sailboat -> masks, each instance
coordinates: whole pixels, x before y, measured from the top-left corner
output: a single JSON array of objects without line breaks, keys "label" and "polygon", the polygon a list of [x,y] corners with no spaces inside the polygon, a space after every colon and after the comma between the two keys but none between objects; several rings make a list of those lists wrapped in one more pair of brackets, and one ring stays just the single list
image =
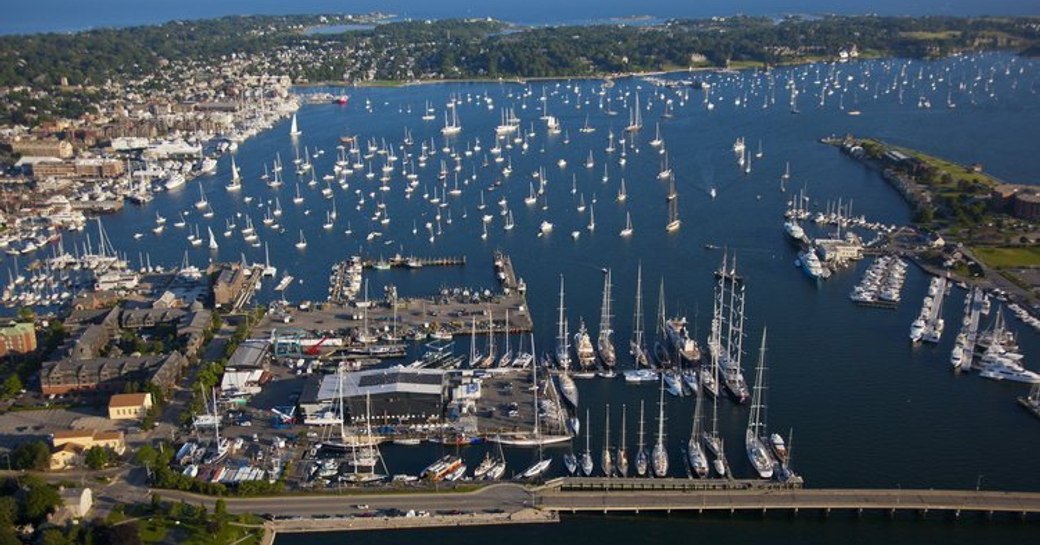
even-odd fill
[{"label": "sailboat", "polygon": [[692,473],[701,478],[705,477],[709,471],[707,459],[700,443],[702,432],[702,416],[701,412],[703,393],[698,382],[695,394],[696,396],[693,420],[693,426],[690,438],[687,444],[687,462]]},{"label": "sailboat", "polygon": [[678,194],[674,187],[674,179],[670,185],[670,192],[667,199],[668,205],[668,222],[666,225],[666,232],[672,232],[678,230],[681,224],[678,213]]},{"label": "sailboat", "polygon": [[669,461],[664,439],[664,380],[662,376],[660,387],[659,409],[658,422],[658,431],[657,440],[653,448],[651,455],[651,463],[654,475],[660,478],[667,477]]},{"label": "sailboat", "polygon": [[290,129],[290,137],[297,137],[303,133],[298,129],[297,117],[295,112],[292,117]]},{"label": "sailboat", "polygon": [[662,146],[663,142],[660,132],[660,123],[656,123],[656,131],[655,138],[648,142],[650,146],[656,148]]},{"label": "sailboat", "polygon": [[637,475],[642,477],[647,475],[649,458],[645,449],[644,416],[644,403],[641,399],[640,404],[640,415],[638,437],[638,446],[635,461],[635,467]]},{"label": "sailboat", "polygon": [[448,104],[451,111],[450,118],[447,109],[445,112],[445,126],[441,129],[441,133],[446,136],[458,134],[462,128],[459,122],[457,111],[457,107],[454,102]]},{"label": "sailboat", "polygon": [[576,384],[570,374],[567,370],[562,370],[556,375],[559,391],[564,398],[573,408],[577,408],[579,399]]},{"label": "sailboat", "polygon": [[[718,390],[717,392],[719,378],[718,351],[712,348],[711,355],[711,370],[713,378],[712,384],[716,387],[712,400],[712,423],[710,432],[703,432],[701,438],[703,443],[707,448],[716,458],[712,463],[716,473],[721,477],[725,477],[727,473],[727,463],[725,457],[722,441],[718,433]],[[698,382],[701,388],[701,392],[707,392],[711,393],[711,391],[704,388],[705,380],[702,379]],[[713,334],[717,333],[713,323]]]},{"label": "sailboat", "polygon": [[633,229],[630,216],[630,212],[626,212],[626,225],[620,232],[620,237],[629,237],[633,234]]},{"label": "sailboat", "polygon": [[599,332],[597,341],[600,360],[603,365],[608,371],[612,371],[616,364],[616,353],[611,336],[613,332],[611,322],[612,318],[611,309],[612,301],[611,296],[612,280],[612,274],[610,269],[608,269],[605,276],[604,286],[601,307],[601,319],[599,327]]},{"label": "sailboat", "polygon": [[621,439],[617,450],[615,464],[617,474],[621,477],[627,477],[629,466],[627,455],[626,439],[627,411],[627,406],[623,404],[621,427]]},{"label": "sailboat", "polygon": [[629,125],[624,129],[629,132],[635,132],[641,130],[642,126],[642,121],[639,97],[639,93],[637,91],[635,98],[635,102],[634,106],[630,112],[630,120]]},{"label": "sailboat", "polygon": [[644,327],[642,297],[642,270],[640,261],[637,271],[637,280],[635,308],[633,318],[633,329],[632,338],[630,341],[630,353],[633,357],[637,368],[647,367],[649,363],[648,355],[645,348]]},{"label": "sailboat", "polygon": [[522,479],[534,479],[545,473],[549,468],[551,464],[552,458],[545,458],[542,453],[541,446],[539,446],[539,453],[538,460],[525,470],[518,475]]},{"label": "sailboat", "polygon": [[627,199],[627,193],[625,185],[625,181],[623,177],[621,178],[620,187],[617,196],[617,201],[624,203]]},{"label": "sailboat", "polygon": [[565,317],[564,296],[564,279],[561,273],[560,280],[560,287],[558,313],[558,328],[557,345],[555,354],[557,365],[563,372],[567,371],[570,365],[570,357],[567,326]]},{"label": "sailboat", "polygon": [[745,444],[748,457],[752,465],[760,477],[764,479],[769,479],[773,477],[775,461],[763,440],[765,429],[765,402],[764,398],[765,382],[766,329],[764,327],[760,349],[755,381],[752,396],[751,409],[745,436]]},{"label": "sailboat", "polygon": [[586,477],[591,476],[594,469],[594,464],[590,447],[591,425],[591,421],[589,417],[589,408],[586,411],[586,446],[585,450],[580,457],[580,465],[582,472]]},{"label": "sailboat", "polygon": [[237,166],[235,160],[235,158],[232,154],[231,161],[231,179],[229,183],[225,186],[228,191],[235,191],[241,189],[241,177]]},{"label": "sailboat", "polygon": [[211,227],[207,227],[209,238],[209,249],[214,251],[218,249],[218,244],[215,237]]},{"label": "sailboat", "polygon": [[304,237],[302,229],[300,231],[300,236],[299,241],[294,244],[296,248],[301,250],[306,248],[307,247],[307,243]]},{"label": "sailboat", "polygon": [[605,476],[608,477],[613,477],[613,466],[612,453],[610,445],[610,407],[608,402],[605,407],[605,437],[601,459],[601,466]]},{"label": "sailboat", "polygon": [[201,182],[200,182],[199,186],[200,196],[199,200],[195,203],[194,207],[200,210],[207,208],[209,204],[205,196]]}]

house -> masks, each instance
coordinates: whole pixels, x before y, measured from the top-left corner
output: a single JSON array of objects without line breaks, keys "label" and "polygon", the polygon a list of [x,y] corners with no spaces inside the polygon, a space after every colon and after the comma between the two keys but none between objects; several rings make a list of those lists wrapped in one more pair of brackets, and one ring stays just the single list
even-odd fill
[{"label": "house", "polygon": [[0,358],[9,354],[24,354],[32,352],[37,348],[35,326],[31,323],[14,323],[0,328]]},{"label": "house", "polygon": [[153,406],[153,401],[151,393],[144,393],[115,394],[111,396],[108,406],[109,419],[114,420],[142,419]]},{"label": "house", "polygon": [[52,436],[52,446],[58,448],[67,444],[80,447],[84,450],[97,446],[108,448],[118,454],[122,454],[126,448],[124,435],[122,431],[102,431],[90,429],[86,430],[58,430]]},{"label": "house", "polygon": [[120,455],[126,451],[125,437],[122,431],[74,430],[63,430],[55,432],[52,436],[52,450],[50,462],[50,469],[59,470],[77,466],[81,463],[85,451],[96,446],[109,449]]},{"label": "house", "polygon": [[51,470],[61,470],[79,466],[82,460],[82,449],[79,447],[70,443],[68,443],[52,451],[49,466]]}]

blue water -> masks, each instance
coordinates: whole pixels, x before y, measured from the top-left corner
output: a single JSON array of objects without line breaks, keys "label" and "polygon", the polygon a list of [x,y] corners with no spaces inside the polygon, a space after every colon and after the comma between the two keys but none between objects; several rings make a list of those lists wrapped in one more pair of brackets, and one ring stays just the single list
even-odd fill
[{"label": "blue water", "polygon": [[755,15],[778,15],[788,13],[876,13],[886,15],[1037,15],[1039,6],[1032,0],[923,0],[912,2],[897,0],[876,0],[868,4],[817,0],[789,0],[781,3],[771,0],[649,0],[635,4],[621,0],[579,0],[570,2],[491,0],[479,3],[460,0],[444,0],[433,2],[413,0],[359,0],[347,3],[337,0],[300,0],[289,2],[278,0],[227,0],[220,2],[201,0],[98,0],[87,2],[76,0],[42,0],[35,2],[5,2],[0,20],[0,34],[82,30],[90,28],[150,24],[179,19],[200,19],[227,15],[367,12],[377,10],[414,18],[491,17],[522,23],[579,23],[614,17],[649,15],[660,17],[696,17],[727,16],[739,13]]},{"label": "blue water", "polygon": [[[246,246],[238,235],[222,238],[223,218],[249,214],[278,267],[303,280],[286,293],[291,300],[324,298],[330,265],[353,254],[468,255],[466,267],[370,273],[372,294],[393,282],[403,295],[426,294],[445,286],[493,287],[491,251],[506,250],[527,284],[539,351],[552,349],[559,275],[566,277],[568,317],[573,329],[582,317],[595,331],[604,266],[614,270],[615,343],[622,348],[630,336],[636,263],[643,262],[647,316],[655,315],[657,281],[666,280],[668,313],[685,313],[702,344],[709,327],[713,272],[722,256],[704,245],[726,246],[737,253],[748,283],[746,366],[755,360],[762,327],[769,326],[769,427],[775,431],[795,430],[795,468],[817,487],[973,487],[982,478],[983,488],[1040,490],[1040,475],[1033,470],[1040,443],[1037,420],[1014,404],[1026,387],[951,374],[948,363],[964,293],[955,289],[945,306],[946,335],[940,345],[910,347],[906,335],[926,290],[927,277],[912,268],[897,311],[856,308],[847,296],[868,263],[862,262],[816,286],[792,265],[796,255],[782,233],[782,212],[795,190],[806,187],[817,210],[840,197],[871,220],[900,224],[908,222],[909,208],[878,175],[818,141],[821,136],[850,133],[875,136],[968,163],[981,162],[988,171],[1010,182],[1034,182],[1040,172],[1040,62],[1001,53],[924,62],[900,60],[781,68],[772,73],[694,74],[712,84],[710,112],[700,91],[691,92],[687,101],[637,80],[620,80],[610,93],[619,116],[607,116],[598,105],[599,82],[538,82],[526,88],[511,84],[457,84],[351,89],[350,105],[306,105],[298,114],[303,135],[297,145],[327,152],[313,161],[319,176],[331,172],[338,138],[346,133],[399,146],[408,127],[418,145],[433,138],[439,151],[442,109],[452,94],[460,96],[463,131],[451,144],[460,153],[480,141],[484,150],[464,159],[458,182],[464,193],[441,210],[443,233],[430,243],[423,227],[439,210],[421,198],[438,187],[439,152],[419,174],[420,184],[412,198],[406,198],[399,166],[387,192],[377,191],[378,183],[354,173],[345,192],[333,184],[340,218],[331,232],[320,227],[330,203],[304,184],[305,204],[293,206],[294,174],[278,192],[258,180],[278,151],[290,169],[295,152],[286,121],[241,145],[236,158],[246,186],[237,195],[225,192],[230,158],[220,159],[220,173],[104,220],[113,243],[133,260],[148,251],[153,261],[175,266],[186,249],[185,231],[171,227],[158,238],[150,233],[156,210],[172,220],[187,210],[189,224],[214,227],[221,249],[187,249],[191,261],[263,259],[263,250]],[[837,528],[810,523],[715,521],[714,532],[746,531],[752,536],[784,535],[809,542],[889,540],[895,534],[913,543],[922,535],[990,536],[986,526],[959,527],[837,523]],[[592,450],[600,451],[604,403],[612,404],[612,437],[619,438],[621,404],[628,404],[628,448],[634,448],[639,401],[646,401],[648,427],[654,428],[655,388],[628,387],[619,380],[580,381],[582,405],[592,408]],[[499,165],[480,166],[492,142],[500,107],[514,107],[525,131],[536,125],[529,151],[505,150],[515,173],[503,179]],[[662,158],[647,144],[658,121],[676,174],[682,228],[675,234],[664,233],[667,185],[655,179]],[[641,96],[645,126],[624,167],[605,151],[608,129],[619,134],[636,91]],[[751,474],[741,447],[748,409],[720,403],[720,426],[735,473]],[[673,469],[681,469],[679,448],[690,435],[691,399],[667,400],[667,438]],[[438,454],[434,449],[390,446],[383,450],[392,473],[416,473]],[[739,170],[730,147],[738,136],[765,153],[748,175]],[[603,543],[618,543],[621,535],[642,535],[643,522],[610,518],[610,526],[600,526]],[[548,210],[524,204],[533,171],[546,168]],[[277,195],[284,211],[285,234],[271,233],[258,220]],[[571,138],[547,135],[538,110],[542,93]],[[1030,368],[1040,357],[1040,336],[1013,321]],[[430,533],[441,538],[476,536],[508,540],[527,534],[509,529]],[[669,541],[684,537],[693,523],[683,520],[647,526]],[[589,212],[578,213],[571,180],[588,203],[596,196],[596,232],[584,231]],[[205,221],[192,209],[201,182],[218,216]],[[477,204],[481,187],[493,218],[483,241]],[[505,195],[517,228],[504,232],[496,201]],[[556,542],[583,534],[584,520],[555,529]],[[531,462],[531,451],[505,451],[514,472]],[[791,80],[798,86],[800,116],[789,113],[786,85]],[[370,219],[381,199],[393,220],[384,226]],[[629,211],[636,231],[629,240],[617,236]],[[423,122],[419,118],[428,100],[437,110],[437,121]],[[623,175],[630,195],[623,205],[613,199]],[[842,82],[819,104],[822,79]],[[543,218],[557,224],[550,236],[536,236]],[[793,175],[785,193],[778,183],[788,161]],[[673,101],[675,118],[661,119],[665,98]],[[310,244],[303,252],[293,247],[302,228]],[[1029,529],[1000,528],[995,535],[1017,537]],[[462,453],[472,465],[484,454],[478,447]],[[596,133],[578,133],[587,118]],[[381,230],[383,237],[367,243],[367,233]],[[582,166],[591,149],[597,166]],[[258,298],[273,299],[270,282]],[[931,110],[916,106],[922,97],[931,101]],[[609,164],[609,182],[602,183],[603,165]]]}]

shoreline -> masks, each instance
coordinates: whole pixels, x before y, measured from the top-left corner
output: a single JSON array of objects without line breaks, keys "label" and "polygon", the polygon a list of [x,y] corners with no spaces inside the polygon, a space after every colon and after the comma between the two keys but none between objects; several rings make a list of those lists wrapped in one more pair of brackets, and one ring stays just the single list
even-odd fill
[{"label": "shoreline", "polygon": [[[506,84],[523,85],[534,82],[581,80],[615,80],[686,73],[701,73],[706,72],[735,73],[750,70],[759,70],[811,65],[817,63],[838,63],[838,58],[803,58],[772,64],[768,64],[757,61],[750,61],[735,67],[711,66],[702,66],[682,68],[665,68],[656,70],[578,75],[542,76],[484,77],[401,80],[379,80],[359,82],[328,81],[292,83],[292,89],[309,89],[325,87],[336,88],[392,88],[444,84]],[[902,57],[888,53],[863,57],[841,63],[848,64],[865,61],[886,60],[912,57]],[[1008,48],[999,48],[975,51],[976,53],[1011,52],[1017,55],[1023,54]],[[934,61],[952,57],[957,54],[952,53],[944,56],[921,58],[925,61]]]}]

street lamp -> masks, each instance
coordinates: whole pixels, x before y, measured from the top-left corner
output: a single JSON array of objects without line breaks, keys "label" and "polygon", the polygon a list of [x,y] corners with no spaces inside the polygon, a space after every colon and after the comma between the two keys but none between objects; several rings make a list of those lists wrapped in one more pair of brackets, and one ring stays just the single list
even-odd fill
[{"label": "street lamp", "polygon": [[985,475],[980,474],[977,479],[976,488],[976,492],[980,491],[981,487],[981,483],[984,476]]}]

